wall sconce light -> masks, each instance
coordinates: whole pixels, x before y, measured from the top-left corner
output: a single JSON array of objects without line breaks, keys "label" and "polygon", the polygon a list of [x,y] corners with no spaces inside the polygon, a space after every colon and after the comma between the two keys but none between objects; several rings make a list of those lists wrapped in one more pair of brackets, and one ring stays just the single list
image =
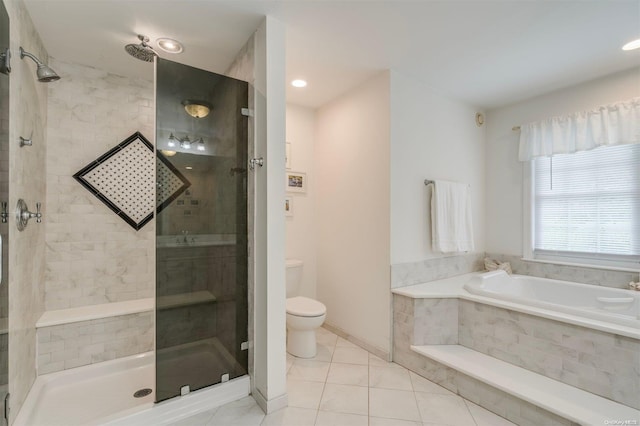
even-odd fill
[{"label": "wall sconce light", "polygon": [[205,151],[205,146],[203,138],[202,137],[198,140],[197,145],[197,150],[200,151]]}]

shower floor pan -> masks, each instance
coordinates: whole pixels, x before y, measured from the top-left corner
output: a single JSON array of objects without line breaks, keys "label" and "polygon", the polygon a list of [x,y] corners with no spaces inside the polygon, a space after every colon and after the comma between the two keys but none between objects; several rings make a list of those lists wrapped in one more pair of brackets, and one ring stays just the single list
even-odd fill
[{"label": "shower floor pan", "polygon": [[[14,423],[15,426],[74,426],[87,425],[138,426],[165,425],[249,395],[249,376],[243,376],[225,383],[207,387],[184,396],[154,404],[155,393],[136,399],[133,394],[142,389],[155,389],[154,353],[146,353],[49,374],[38,376]],[[185,370],[185,365],[215,357],[225,365],[231,356],[221,354],[222,347],[216,339],[209,339],[169,349],[173,354],[164,358],[178,371]]]}]

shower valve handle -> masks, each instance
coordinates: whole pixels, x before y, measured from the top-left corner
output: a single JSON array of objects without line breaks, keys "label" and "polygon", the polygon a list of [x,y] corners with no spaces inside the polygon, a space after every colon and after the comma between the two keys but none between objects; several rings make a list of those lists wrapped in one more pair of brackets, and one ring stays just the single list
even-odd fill
[{"label": "shower valve handle", "polygon": [[36,213],[30,212],[26,203],[23,199],[19,199],[17,204],[16,211],[16,223],[19,231],[23,231],[27,226],[30,219],[35,218],[37,223],[42,223],[41,203],[39,202],[36,203]]}]

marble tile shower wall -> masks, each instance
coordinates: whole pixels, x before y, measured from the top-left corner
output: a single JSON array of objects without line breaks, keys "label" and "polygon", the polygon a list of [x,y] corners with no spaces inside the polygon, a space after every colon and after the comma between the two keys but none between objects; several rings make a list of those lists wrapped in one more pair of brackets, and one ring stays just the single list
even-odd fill
[{"label": "marble tile shower wall", "polygon": [[150,351],[154,349],[154,341],[153,312],[141,313],[53,326],[38,329],[37,333],[38,345],[38,354],[37,363],[39,375],[50,373]]},{"label": "marble tile shower wall", "polygon": [[[157,348],[164,348],[204,339],[216,337],[230,351],[236,348],[235,333],[236,327],[235,306],[237,302],[237,293],[235,269],[236,265],[235,245],[222,245],[220,246],[194,247],[184,246],[159,249],[157,278],[158,284],[158,304],[159,314],[157,318],[158,337]],[[216,300],[189,306],[162,306],[162,297],[207,291]]]},{"label": "marble tile shower wall", "polygon": [[519,256],[487,253],[487,256],[502,262],[510,262],[513,272],[517,274],[534,276],[544,278],[548,278],[616,288],[627,288],[629,281],[638,281],[639,277],[638,272],[629,272],[574,266],[559,265],[549,263],[531,262],[524,260]]},{"label": "marble tile shower wall", "polygon": [[579,388],[625,404],[640,409],[640,340],[616,335],[470,301],[459,300],[459,344]]},{"label": "marble tile shower wall", "polygon": [[46,225],[46,310],[52,310],[112,302],[154,296],[155,237],[154,220],[136,232],[72,178],[72,174],[138,130],[151,141],[153,134],[153,86],[151,80],[133,79],[116,75],[90,67],[72,64],[52,59],[50,64],[63,78],[49,87],[47,161],[47,194],[44,206]]},{"label": "marble tile shower wall", "polygon": [[[8,206],[15,206],[19,197],[25,199],[32,210],[36,201],[44,201],[46,177],[44,171],[46,163],[47,137],[47,90],[52,85],[39,83],[35,77],[35,64],[20,60],[18,54],[20,46],[46,63],[48,55],[22,0],[8,1],[4,1],[10,20],[10,44],[13,57],[10,81],[9,168],[11,187]],[[35,325],[44,310],[45,238],[45,224],[32,224],[21,233],[13,225],[9,229],[9,245],[11,249],[8,262],[11,268],[7,285],[11,299],[9,307],[11,342],[8,349],[9,365],[9,391],[11,395],[11,409],[9,413],[9,425],[13,422],[36,377],[34,361],[36,356],[36,332]],[[26,150],[15,143],[22,136],[27,137],[32,134],[34,144]],[[47,215],[47,206],[43,202],[43,213]]]},{"label": "marble tile shower wall", "polygon": [[188,232],[187,241],[200,234],[236,234],[235,224],[236,202],[236,190],[235,186],[236,178],[230,170],[235,167],[235,159],[214,157],[208,157],[208,168],[204,171],[190,170],[180,170],[192,185],[173,202],[170,207],[162,212],[165,217],[156,225],[162,228],[158,231],[163,235],[176,235],[182,241],[184,231]]}]

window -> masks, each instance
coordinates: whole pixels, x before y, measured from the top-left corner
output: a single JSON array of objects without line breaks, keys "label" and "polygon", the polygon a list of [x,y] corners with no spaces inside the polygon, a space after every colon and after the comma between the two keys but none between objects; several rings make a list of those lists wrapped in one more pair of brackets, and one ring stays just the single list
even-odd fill
[{"label": "window", "polygon": [[607,146],[571,154],[557,155],[552,158],[539,157],[532,161],[533,194],[532,223],[533,257],[537,259],[637,268],[640,264],[640,144]]}]

